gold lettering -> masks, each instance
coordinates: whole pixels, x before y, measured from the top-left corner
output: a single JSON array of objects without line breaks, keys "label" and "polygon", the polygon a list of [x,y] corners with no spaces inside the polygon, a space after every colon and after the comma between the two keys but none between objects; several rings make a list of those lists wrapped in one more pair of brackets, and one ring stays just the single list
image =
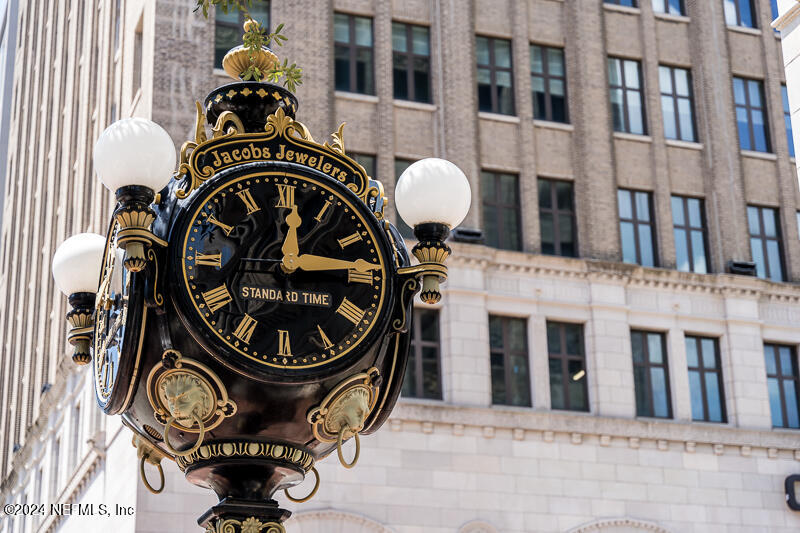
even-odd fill
[{"label": "gold lettering", "polygon": [[319,325],[317,327],[323,346],[324,349],[330,349],[333,345],[322,329]]},{"label": "gold lettering", "polygon": [[212,313],[223,307],[232,301],[232,299],[225,284],[224,284],[216,288],[202,293],[202,296],[209,309]]},{"label": "gold lettering", "polygon": [[244,317],[236,329],[233,333],[234,336],[246,344],[249,344],[255,328],[258,322],[247,314]]},{"label": "gold lettering", "polygon": [[308,160],[308,165],[312,167],[316,164],[317,160],[317,157],[313,156],[310,156]]},{"label": "gold lettering", "polygon": [[240,161],[241,159],[240,152],[238,149],[234,149],[231,153],[232,157],[237,161]]},{"label": "gold lettering", "polygon": [[318,213],[313,219],[320,223],[323,216],[331,204],[331,202],[327,200],[326,200],[324,204]]},{"label": "gold lettering", "polygon": [[248,188],[242,190],[237,192],[236,194],[244,203],[247,209],[247,215],[249,215],[260,210],[260,208],[255,202]]},{"label": "gold lettering", "polygon": [[288,150],[286,153],[286,159],[287,161],[291,161],[294,157],[295,153],[293,150]]},{"label": "gold lettering", "polygon": [[197,253],[195,259],[195,264],[198,265],[212,266],[214,267],[221,268],[221,253],[211,254],[207,254]]},{"label": "gold lettering", "polygon": [[262,154],[262,152],[261,148],[255,147],[253,143],[250,143],[249,147],[253,158],[257,159],[261,158]]},{"label": "gold lettering", "polygon": [[294,196],[295,190],[295,186],[292,186],[284,184],[277,184],[278,189],[279,197],[276,207],[283,208],[292,208],[295,203]]},{"label": "gold lettering", "polygon": [[348,283],[360,283],[371,284],[373,280],[372,272],[359,272],[354,269],[348,269]]},{"label": "gold lettering", "polygon": [[222,153],[222,158],[224,163],[228,164],[232,163],[232,160],[229,153],[225,152]]},{"label": "gold lettering", "polygon": [[233,228],[233,227],[225,224],[217,220],[212,214],[207,217],[207,222],[215,225],[221,228],[225,232],[226,236],[229,236]]},{"label": "gold lettering", "polygon": [[361,234],[358,232],[354,233],[341,239],[337,239],[342,249],[351,244],[362,240]]},{"label": "gold lettering", "polygon": [[212,156],[213,154],[214,160],[212,163],[215,167],[218,167],[222,165],[222,162],[216,150],[212,151],[211,154]]},{"label": "gold lettering", "polygon": [[308,158],[308,154],[297,152],[295,154],[295,161],[299,163],[305,165]]},{"label": "gold lettering", "polygon": [[323,173],[328,174],[330,173],[330,170],[332,166],[330,163],[325,163],[322,168]]},{"label": "gold lettering", "polygon": [[354,324],[358,324],[365,312],[365,311],[361,309],[350,301],[345,297],[336,311],[336,313],[340,314]]},{"label": "gold lettering", "polygon": [[289,332],[284,330],[278,330],[278,355],[281,356],[288,357],[292,356],[290,342]]},{"label": "gold lettering", "polygon": [[281,144],[280,146],[279,144],[279,151],[276,155],[276,159],[282,160],[283,158],[284,160],[285,145]]}]

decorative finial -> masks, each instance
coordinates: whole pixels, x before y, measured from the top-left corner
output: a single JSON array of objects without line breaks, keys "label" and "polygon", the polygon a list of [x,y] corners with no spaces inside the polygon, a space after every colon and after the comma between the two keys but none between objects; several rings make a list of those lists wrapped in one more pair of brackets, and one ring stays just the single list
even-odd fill
[{"label": "decorative finial", "polygon": [[[264,81],[270,71],[280,66],[278,58],[271,50],[263,46],[254,51],[244,45],[240,45],[230,50],[224,57],[222,63],[225,72],[232,78],[236,80],[242,80],[247,72],[252,70],[250,69],[251,65],[256,68],[254,70],[260,74],[260,79],[255,79],[252,81]],[[243,28],[246,34],[260,30],[259,23],[253,19],[248,19],[243,23]]]}]

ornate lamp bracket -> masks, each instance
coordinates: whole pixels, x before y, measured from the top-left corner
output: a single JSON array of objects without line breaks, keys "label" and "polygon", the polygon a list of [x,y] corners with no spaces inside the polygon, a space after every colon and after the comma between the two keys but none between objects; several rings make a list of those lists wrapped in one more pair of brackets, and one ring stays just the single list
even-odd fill
[{"label": "ornate lamp bracket", "polygon": [[420,295],[423,302],[429,304],[436,304],[441,300],[440,283],[447,280],[447,269],[445,262],[452,250],[444,242],[450,231],[449,226],[439,223],[426,223],[415,226],[414,233],[419,241],[412,249],[412,253],[420,261],[418,265],[398,269],[398,275],[412,275],[416,278],[423,280]]},{"label": "ornate lamp bracket", "polygon": [[92,341],[94,322],[94,306],[96,295],[90,292],[78,292],[70,295],[68,301],[72,308],[66,315],[66,319],[71,327],[68,333],[68,341],[74,348],[72,359],[77,365],[83,365],[88,364],[91,360],[90,346]]},{"label": "ornate lamp bracket", "polygon": [[152,223],[155,219],[155,214],[150,205],[155,199],[155,192],[144,186],[132,185],[123,187],[117,190],[116,197],[118,204],[113,216],[118,221],[120,229],[117,235],[119,246],[125,249],[124,265],[130,272],[139,272],[147,266],[149,249],[154,245],[166,247],[167,242],[155,236],[151,230]]}]

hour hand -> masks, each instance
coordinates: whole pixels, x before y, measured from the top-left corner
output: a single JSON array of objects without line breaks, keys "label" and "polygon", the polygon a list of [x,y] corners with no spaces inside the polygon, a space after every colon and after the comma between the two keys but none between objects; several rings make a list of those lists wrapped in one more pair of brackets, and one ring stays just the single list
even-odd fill
[{"label": "hour hand", "polygon": [[363,259],[358,259],[354,261],[349,261],[307,254],[304,254],[297,257],[294,262],[295,267],[305,271],[345,270],[353,269],[358,272],[366,272],[380,268],[380,265],[370,263]]},{"label": "hour hand", "polygon": [[299,248],[297,234],[297,228],[301,225],[302,220],[298,213],[296,205],[293,205],[290,213],[285,218],[288,228],[281,250],[284,256],[284,257],[292,255],[296,256],[299,252]]}]

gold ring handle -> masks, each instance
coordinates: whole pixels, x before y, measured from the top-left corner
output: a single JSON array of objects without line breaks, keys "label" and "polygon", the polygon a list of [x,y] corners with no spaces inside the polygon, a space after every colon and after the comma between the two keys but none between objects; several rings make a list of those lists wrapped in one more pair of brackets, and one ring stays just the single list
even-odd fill
[{"label": "gold ring handle", "polygon": [[160,462],[154,464],[158,470],[160,478],[160,489],[154,489],[150,484],[147,479],[145,472],[145,467],[146,457],[143,456],[140,461],[140,474],[142,482],[149,491],[154,494],[160,494],[163,490],[165,486],[165,476]]},{"label": "gold ring handle", "polygon": [[285,494],[288,499],[293,502],[298,503],[303,503],[311,499],[317,492],[320,486],[320,477],[318,472],[316,468],[312,466],[311,470],[314,474],[316,479],[314,487],[310,493],[306,496],[302,498],[294,498],[289,494],[288,489],[284,489]]},{"label": "gold ring handle", "polygon": [[356,450],[352,462],[348,463],[344,458],[342,450],[343,446],[343,439],[346,428],[343,425],[338,434],[337,447],[337,451],[338,457],[342,466],[347,469],[353,468],[358,462],[360,454],[360,439],[357,431],[350,429],[355,439]]},{"label": "gold ring handle", "polygon": [[178,451],[170,444],[168,435],[169,430],[177,419],[173,416],[169,417],[165,426],[163,437],[163,441],[169,452],[176,456],[184,457],[188,456],[197,450],[201,445],[204,439],[205,433],[205,427],[201,419],[194,413],[192,413],[192,419],[198,424],[199,430],[199,436],[194,446],[188,450],[184,451]]}]

